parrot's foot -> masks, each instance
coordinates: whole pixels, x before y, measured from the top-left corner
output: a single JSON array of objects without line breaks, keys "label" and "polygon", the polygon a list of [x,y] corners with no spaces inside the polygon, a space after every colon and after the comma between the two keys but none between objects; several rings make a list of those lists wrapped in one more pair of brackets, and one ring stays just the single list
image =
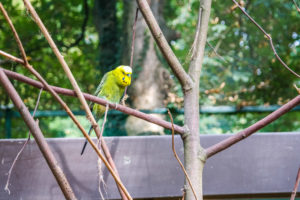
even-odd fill
[{"label": "parrot's foot", "polygon": [[294,86],[299,95],[300,95],[300,90],[296,85],[295,83]]},{"label": "parrot's foot", "polygon": [[121,101],[121,104],[124,106],[126,106],[125,101],[130,97],[126,94],[125,94]]}]

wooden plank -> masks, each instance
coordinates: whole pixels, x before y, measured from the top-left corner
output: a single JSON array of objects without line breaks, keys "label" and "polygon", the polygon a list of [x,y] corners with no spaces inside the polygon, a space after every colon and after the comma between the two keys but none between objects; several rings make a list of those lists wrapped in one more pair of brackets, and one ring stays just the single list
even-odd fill
[{"label": "wooden plank", "polygon": [[[248,197],[282,196],[289,197],[294,184],[298,168],[300,164],[300,133],[262,133],[254,135],[209,159],[206,164],[204,171],[204,193],[207,198]],[[146,136],[144,137],[111,137],[105,139],[118,168],[122,180],[129,191],[134,198],[168,198],[181,196],[184,179],[183,174],[171,151],[171,136]],[[9,188],[11,192],[10,196],[3,190],[7,177],[7,173],[16,154],[25,140],[0,140],[0,199],[64,199],[63,195],[60,190],[44,159],[38,149],[35,142],[31,141],[18,161],[13,171]],[[99,199],[96,159],[96,155],[89,145],[84,155],[80,157],[80,152],[84,139],[48,139],[49,144],[63,169],[78,199]],[[104,169],[104,179],[107,186],[104,194],[107,199],[116,199],[120,198],[112,177]],[[227,135],[202,135],[201,140],[202,146],[207,147],[229,136]],[[176,137],[176,147],[179,157],[183,158],[183,149],[181,139]]]}]

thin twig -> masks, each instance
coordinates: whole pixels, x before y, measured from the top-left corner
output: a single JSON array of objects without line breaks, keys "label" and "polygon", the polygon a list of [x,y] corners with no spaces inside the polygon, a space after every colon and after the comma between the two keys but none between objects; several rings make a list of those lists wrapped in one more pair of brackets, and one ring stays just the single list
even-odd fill
[{"label": "thin twig", "polygon": [[[134,48],[135,47],[134,42],[135,44],[136,27],[136,24],[137,22],[139,9],[137,8],[136,7],[136,12],[134,22],[132,29],[133,34],[132,35],[131,50],[130,63],[130,67],[134,67],[132,66],[133,64]],[[128,97],[127,92],[127,88],[128,88],[126,85],[123,97],[121,101],[122,105],[125,106],[125,101],[126,101]]]},{"label": "thin twig", "polygon": [[270,34],[268,34],[254,19],[244,10],[246,9],[242,7],[234,0],[232,0],[241,11],[251,20],[253,24],[259,28],[259,29],[268,39],[273,52],[278,61],[288,70],[293,74],[299,78],[300,78],[300,75],[298,74],[294,71],[281,59],[277,53],[277,52],[273,44],[272,38]]},{"label": "thin twig", "polygon": [[294,85],[293,85],[299,95],[300,95],[300,90],[295,83]]},{"label": "thin twig", "polygon": [[293,0],[294,4],[295,5],[298,12],[300,13],[300,7],[298,6],[296,1],[294,0]]},{"label": "thin twig", "polygon": [[13,32],[15,38],[22,55],[24,61],[27,66],[28,64],[27,57],[25,51],[18,35],[12,23],[12,22],[9,17],[1,2],[0,3],[0,8],[4,16]]},{"label": "thin twig", "polygon": [[107,196],[107,185],[105,183],[102,171],[102,163],[100,158],[97,159],[98,175],[99,179],[98,184],[98,191],[101,199],[104,200],[105,200],[104,196],[101,190],[101,182],[103,185],[103,187],[106,194]]},{"label": "thin twig", "polygon": [[109,105],[107,103],[106,106],[104,118],[102,125],[102,126],[99,139],[98,140],[98,141],[101,146],[101,142],[104,130],[106,121],[107,119],[107,114],[109,109]]},{"label": "thin twig", "polygon": [[39,93],[38,96],[37,100],[33,113],[33,117],[34,117],[39,104],[40,99],[43,89],[44,88],[41,88]]},{"label": "thin twig", "polygon": [[[25,147],[27,144],[29,142],[31,133],[29,131],[28,136],[28,138],[27,139],[20,150],[17,154],[9,170],[8,175],[7,181],[5,186],[4,190],[8,192],[9,196],[10,195],[10,191],[8,187],[9,187],[10,179],[12,171],[15,165],[15,164],[19,158],[19,157],[25,148]],[[41,88],[38,96],[34,110],[32,116],[34,119],[35,113],[39,104],[41,94],[43,90],[43,88]]]},{"label": "thin twig", "polygon": [[290,200],[294,200],[296,196],[298,187],[299,186],[300,178],[300,167],[299,167],[297,175],[296,180],[293,191],[292,190],[292,194]]},{"label": "thin twig", "polygon": [[134,22],[132,29],[133,33],[132,37],[131,50],[130,65],[131,68],[133,64],[133,62],[134,48],[135,44],[134,46],[135,41],[136,29],[136,25],[138,17],[139,8],[136,8],[136,12]]},{"label": "thin twig", "polygon": [[[98,104],[100,104],[104,106],[108,103],[110,108],[136,117],[155,124],[170,130],[172,129],[172,127],[171,123],[153,116],[139,111],[125,106],[113,104],[101,98],[85,93],[84,92],[84,97],[88,100]],[[16,80],[20,81],[38,88],[44,87],[44,85],[40,82],[32,79],[25,76],[9,70],[3,69],[7,76]],[[70,96],[77,97],[75,91],[73,90],[58,87],[54,86],[50,86],[51,89],[59,94]],[[182,127],[177,125],[174,125],[175,132],[179,134],[184,134],[186,130]],[[49,91],[47,87],[45,87],[45,91]],[[74,113],[68,113],[70,116]],[[104,144],[102,140],[102,145],[106,144],[105,143]],[[78,129],[82,130],[79,126]],[[62,107],[67,111],[66,108]]]},{"label": "thin twig", "polygon": [[197,24],[196,31],[193,43],[188,53],[189,56],[188,57],[192,58],[194,55],[195,51],[195,47],[198,40],[197,40],[200,30],[201,22],[202,8],[203,7],[199,6],[198,19]]},{"label": "thin twig", "polygon": [[0,55],[1,55],[11,60],[12,61],[16,62],[20,64],[25,65],[25,62],[21,59],[16,57],[1,50],[0,51]]},{"label": "thin twig", "polygon": [[[101,164],[101,160],[98,158],[97,162],[98,166],[98,174],[99,178],[98,185],[98,189],[101,199],[105,200],[104,199],[104,197],[101,190],[101,183],[103,183],[104,188],[106,187],[105,180],[104,182],[103,176]],[[109,107],[108,103],[107,105],[106,103],[106,107],[103,121],[101,130],[100,135],[100,136],[97,141],[97,146],[98,146],[100,151],[101,151],[100,146],[101,148],[101,142],[105,125],[107,119],[107,115]],[[107,191],[106,192],[107,194]]]},{"label": "thin twig", "polygon": [[218,57],[223,61],[226,63],[227,63],[229,62],[225,60],[222,56],[218,54],[215,48],[207,41],[208,46],[212,49],[215,54],[216,56],[217,54],[217,58]]},{"label": "thin twig", "polygon": [[173,118],[171,114],[170,110],[168,110],[168,114],[171,120],[172,128],[172,147],[173,153],[176,159],[180,165],[186,177],[191,188],[195,198],[197,200],[197,196],[194,189],[189,177],[186,171],[177,154],[175,149],[174,136],[174,125]]},{"label": "thin twig", "polygon": [[74,42],[68,45],[63,45],[64,47],[69,48],[73,47],[79,44],[81,40],[83,40],[85,35],[87,24],[89,17],[89,8],[87,0],[83,0],[83,11],[84,17],[81,28],[81,32],[80,34]]}]

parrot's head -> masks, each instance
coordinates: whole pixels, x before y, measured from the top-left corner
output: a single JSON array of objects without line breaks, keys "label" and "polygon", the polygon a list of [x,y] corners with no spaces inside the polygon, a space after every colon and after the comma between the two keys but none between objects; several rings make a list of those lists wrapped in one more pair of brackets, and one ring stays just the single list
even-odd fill
[{"label": "parrot's head", "polygon": [[116,78],[118,84],[121,86],[125,87],[130,85],[131,83],[132,68],[128,66],[122,65],[120,66],[119,66],[113,70],[113,73]]}]

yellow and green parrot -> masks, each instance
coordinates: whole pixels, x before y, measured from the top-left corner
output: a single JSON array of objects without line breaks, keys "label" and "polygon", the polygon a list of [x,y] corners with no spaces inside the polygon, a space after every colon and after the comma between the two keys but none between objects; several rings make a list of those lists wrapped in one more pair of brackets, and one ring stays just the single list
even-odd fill
[{"label": "yellow and green parrot", "polygon": [[[94,94],[94,95],[107,100],[108,101],[112,103],[119,103],[124,92],[126,87],[130,85],[131,83],[131,79],[132,71],[131,67],[123,65],[119,66],[113,70],[106,73],[103,77],[101,81]],[[106,108],[107,107],[97,104],[92,103],[90,107],[95,117],[96,122],[97,121],[104,115]],[[85,148],[87,144],[87,140],[86,140],[83,147],[81,154],[81,156],[84,152]],[[92,126],[91,126],[88,133],[89,135],[91,134]]]}]

